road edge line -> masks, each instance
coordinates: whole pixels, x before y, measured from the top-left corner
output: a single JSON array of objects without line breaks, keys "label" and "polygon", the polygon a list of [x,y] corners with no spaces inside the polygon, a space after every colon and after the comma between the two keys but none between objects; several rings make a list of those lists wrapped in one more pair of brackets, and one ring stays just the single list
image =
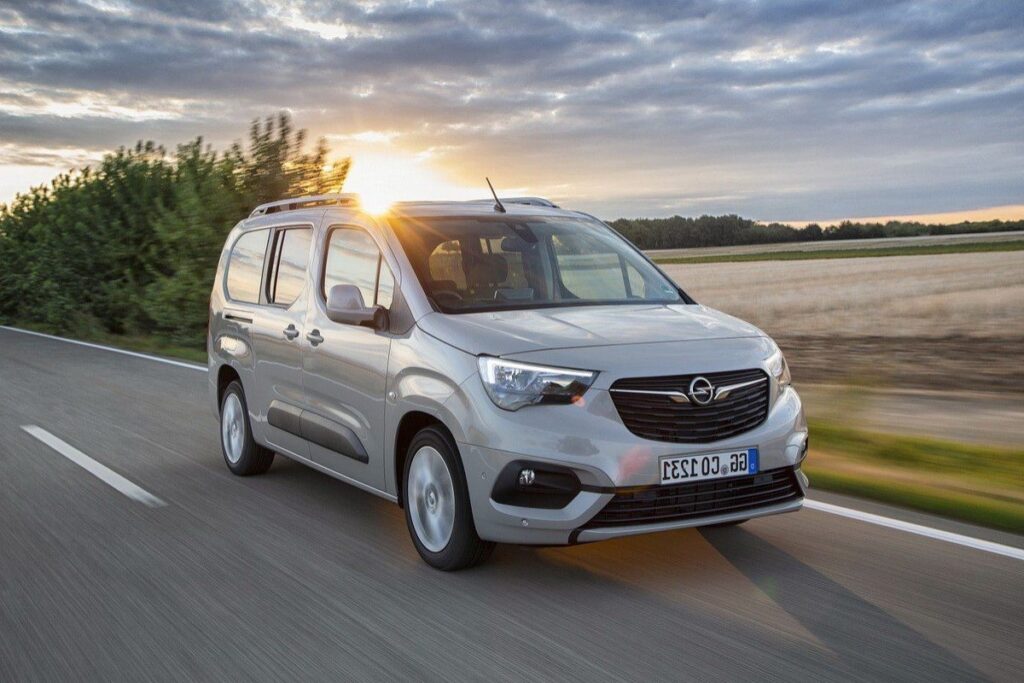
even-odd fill
[{"label": "road edge line", "polygon": [[1024,549],[1018,548],[917,524],[810,499],[805,499],[803,507],[909,533],[1015,559],[1024,561]]},{"label": "road edge line", "polygon": [[99,344],[72,339],[4,325],[0,325],[0,329],[26,334],[96,349],[109,351],[126,355],[199,371],[206,372],[207,366],[187,362],[174,360],[157,356]]}]

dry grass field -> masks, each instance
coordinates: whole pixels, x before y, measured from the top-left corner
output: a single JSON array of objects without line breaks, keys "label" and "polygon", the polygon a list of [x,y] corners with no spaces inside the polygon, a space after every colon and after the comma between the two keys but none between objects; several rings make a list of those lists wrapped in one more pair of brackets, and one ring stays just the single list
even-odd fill
[{"label": "dry grass field", "polygon": [[929,235],[909,237],[899,237],[783,243],[677,249],[656,249],[645,252],[655,260],[726,255],[761,254],[794,251],[812,252],[817,251],[858,250],[875,248],[886,249],[905,247],[976,244],[980,243],[995,244],[1018,241],[1024,237],[1024,231],[1003,231],[988,233],[976,233],[945,235]]},{"label": "dry grass field", "polygon": [[1024,391],[1024,252],[995,252],[989,253],[847,259],[667,265],[661,266],[699,301],[759,325],[782,343],[799,380],[892,384],[910,387]]}]

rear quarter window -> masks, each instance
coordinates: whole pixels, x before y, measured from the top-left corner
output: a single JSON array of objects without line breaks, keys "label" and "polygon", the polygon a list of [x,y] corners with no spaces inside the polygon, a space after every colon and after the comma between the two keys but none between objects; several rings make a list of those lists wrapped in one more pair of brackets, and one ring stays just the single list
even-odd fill
[{"label": "rear quarter window", "polygon": [[269,230],[262,229],[246,233],[239,237],[232,248],[227,269],[226,286],[228,297],[234,301],[246,303],[258,303],[260,299],[260,289],[264,268]]}]

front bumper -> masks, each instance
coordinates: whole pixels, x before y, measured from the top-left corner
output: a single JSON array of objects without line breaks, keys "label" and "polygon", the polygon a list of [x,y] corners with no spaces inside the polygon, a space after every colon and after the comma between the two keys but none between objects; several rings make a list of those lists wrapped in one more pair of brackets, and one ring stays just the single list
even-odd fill
[{"label": "front bumper", "polygon": [[[798,467],[806,453],[807,429],[800,398],[791,387],[779,392],[766,419],[758,428],[716,443],[687,445],[652,441],[635,436],[621,424],[607,391],[588,391],[589,402],[584,410],[571,406],[527,409],[514,413],[503,411],[487,416],[492,420],[529,420],[534,423],[520,425],[521,447],[515,451],[459,441],[463,459],[477,531],[482,538],[505,543],[559,545],[727,522],[793,511],[801,507],[808,480],[797,468],[796,478],[801,494],[794,499],[741,511],[645,524],[590,528],[585,527],[612,499],[617,489],[658,485],[660,457],[723,451],[735,448],[756,446],[760,453],[760,471]],[[544,509],[501,504],[490,497],[495,481],[504,467],[515,461],[527,461],[571,468],[577,475],[583,488],[564,508]],[[542,453],[537,446],[546,430],[551,440]],[[482,402],[472,402],[476,407],[492,405],[485,395]]]}]

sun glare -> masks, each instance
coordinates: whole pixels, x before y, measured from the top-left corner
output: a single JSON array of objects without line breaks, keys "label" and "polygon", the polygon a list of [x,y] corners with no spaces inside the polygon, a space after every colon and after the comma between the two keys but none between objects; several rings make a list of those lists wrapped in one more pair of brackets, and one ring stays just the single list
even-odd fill
[{"label": "sun glare", "polygon": [[441,173],[430,167],[427,161],[411,155],[394,152],[381,153],[374,152],[353,155],[353,161],[343,191],[358,193],[364,208],[371,213],[384,213],[395,201],[408,200],[436,200],[441,199],[462,200],[482,196],[482,190],[457,185],[446,179]]}]

